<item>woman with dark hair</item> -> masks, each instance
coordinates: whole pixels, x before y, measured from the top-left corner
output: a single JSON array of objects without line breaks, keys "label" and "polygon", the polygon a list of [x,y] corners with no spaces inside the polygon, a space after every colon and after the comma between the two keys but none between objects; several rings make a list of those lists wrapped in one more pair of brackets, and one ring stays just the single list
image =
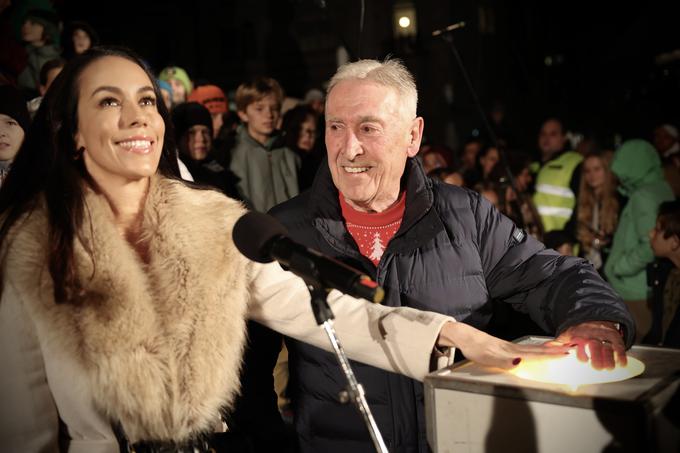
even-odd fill
[{"label": "woman with dark hair", "polygon": [[284,133],[284,141],[286,146],[297,153],[301,159],[301,165],[298,175],[298,181],[300,192],[310,187],[325,154],[322,146],[317,146],[317,114],[312,108],[306,105],[299,105],[285,112],[282,122],[282,129]]},{"label": "woman with dark hair", "polygon": [[[224,428],[219,413],[230,408],[238,389],[246,315],[297,339],[328,348],[323,331],[315,324],[305,283],[275,263],[264,265],[249,261],[238,252],[230,236],[235,222],[245,211],[240,203],[216,191],[193,189],[179,179],[171,124],[154,78],[138,57],[126,50],[94,48],[68,63],[47,93],[0,193],[0,236],[2,297],[0,301],[0,361],[6,369],[0,375],[0,437],[3,451],[116,452],[123,451],[208,452],[207,436]],[[458,334],[471,339],[465,354],[491,365],[511,367],[512,356],[533,353],[534,349],[507,344],[445,316],[402,308],[398,310],[335,294],[331,295],[338,330],[350,357],[421,380],[428,371],[434,344],[458,344]]]},{"label": "woman with dark hair", "polygon": [[500,159],[500,154],[497,147],[489,145],[483,148],[476,156],[476,163],[474,168],[464,173],[464,179],[467,187],[473,187],[478,184],[486,182],[493,168]]},{"label": "woman with dark hair", "polygon": [[[529,191],[532,181],[532,176],[530,170],[531,161],[528,154],[517,151],[511,151],[506,153],[508,168],[499,162],[494,166],[487,179],[499,187],[499,201],[500,211],[512,220],[515,224],[540,241],[543,237],[544,231],[540,216]],[[509,170],[514,180],[514,188],[511,186],[507,171]]]}]

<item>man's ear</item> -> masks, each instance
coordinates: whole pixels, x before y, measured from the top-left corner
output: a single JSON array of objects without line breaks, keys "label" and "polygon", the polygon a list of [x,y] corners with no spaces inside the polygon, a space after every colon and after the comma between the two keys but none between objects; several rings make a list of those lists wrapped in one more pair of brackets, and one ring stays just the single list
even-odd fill
[{"label": "man's ear", "polygon": [[414,157],[418,153],[422,139],[423,132],[424,128],[424,121],[422,117],[416,117],[411,123],[410,132],[409,130],[410,141],[409,145],[407,149],[407,153],[408,157]]},{"label": "man's ear", "polygon": [[248,116],[245,111],[237,110],[237,113],[242,122],[247,123],[248,121]]}]

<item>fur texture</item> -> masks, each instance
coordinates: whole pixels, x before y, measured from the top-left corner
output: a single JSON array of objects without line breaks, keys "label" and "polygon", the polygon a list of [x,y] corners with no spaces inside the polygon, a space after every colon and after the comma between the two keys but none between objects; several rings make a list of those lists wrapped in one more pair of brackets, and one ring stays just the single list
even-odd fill
[{"label": "fur texture", "polygon": [[[81,233],[84,244],[77,239],[75,251],[79,277],[85,291],[75,304],[55,304],[51,279],[47,270],[48,228],[45,207],[36,210],[18,227],[9,245],[6,264],[6,279],[16,287],[35,321],[39,340],[74,356],[86,371],[97,407],[111,420],[120,422],[130,440],[181,441],[212,428],[218,418],[220,409],[229,406],[238,391],[240,364],[245,337],[245,316],[248,298],[247,277],[250,267],[231,241],[231,229],[244,210],[240,204],[215,192],[192,190],[179,182],[156,177],[152,181],[145,207],[143,242],[148,243],[150,262],[146,265],[116,229],[110,207],[105,199],[90,190],[86,196],[86,217]],[[92,249],[94,261],[86,252],[87,246]]]}]

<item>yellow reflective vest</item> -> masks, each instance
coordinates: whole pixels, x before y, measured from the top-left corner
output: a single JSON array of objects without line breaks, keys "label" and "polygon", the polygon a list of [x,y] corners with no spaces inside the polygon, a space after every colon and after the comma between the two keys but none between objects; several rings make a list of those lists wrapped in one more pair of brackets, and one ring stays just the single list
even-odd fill
[{"label": "yellow reflective vest", "polygon": [[564,229],[564,227],[571,217],[576,204],[576,197],[570,186],[571,179],[575,169],[583,161],[583,156],[573,151],[567,151],[544,165],[539,172],[537,177],[534,198],[534,202],[543,223],[545,232]]}]

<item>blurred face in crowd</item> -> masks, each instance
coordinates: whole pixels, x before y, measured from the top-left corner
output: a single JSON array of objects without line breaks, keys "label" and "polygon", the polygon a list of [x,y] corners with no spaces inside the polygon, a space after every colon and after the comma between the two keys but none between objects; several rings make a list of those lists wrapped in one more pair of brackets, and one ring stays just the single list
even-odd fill
[{"label": "blurred face in crowd", "polygon": [[658,220],[655,227],[649,233],[650,245],[656,257],[668,257],[673,253],[677,252],[680,248],[680,239],[675,235],[671,235],[667,238],[664,238],[664,226]]},{"label": "blurred face in crowd", "polygon": [[497,148],[491,148],[487,150],[485,155],[480,158],[480,163],[482,167],[484,179],[488,176],[494,167],[498,162],[500,158],[499,152]]},{"label": "blurred face in crowd", "polygon": [[520,193],[527,191],[533,179],[529,168],[524,168],[515,178],[515,184],[517,189]]},{"label": "blurred face in crowd", "polygon": [[91,39],[88,33],[81,29],[75,29],[73,32],[72,37],[74,49],[76,54],[81,54],[88,50],[91,46]]},{"label": "blurred face in crowd", "polygon": [[210,150],[212,143],[212,138],[209,127],[203,125],[193,125],[184,135],[186,142],[186,151],[192,160],[202,160],[206,158]]},{"label": "blurred face in crowd", "polygon": [[179,79],[174,78],[170,78],[168,81],[172,89],[172,100],[174,104],[178,104],[182,103],[186,101],[186,97],[187,95],[185,87]]},{"label": "blurred face in crowd", "polygon": [[606,172],[605,163],[599,157],[593,156],[586,159],[583,164],[583,176],[585,179],[587,185],[592,189],[596,191],[600,190],[604,186],[606,179]]},{"label": "blurred face in crowd", "polygon": [[500,201],[497,193],[493,190],[484,190],[479,193],[499,210],[500,205]]},{"label": "blurred face in crowd", "polygon": [[281,106],[274,94],[269,94],[248,105],[245,110],[238,112],[240,118],[246,124],[247,130],[251,137],[263,145],[276,129],[280,118]]},{"label": "blurred face in crowd", "polygon": [[477,142],[470,142],[465,145],[463,149],[461,159],[463,168],[470,169],[474,167],[475,165],[477,155],[481,149],[481,144]]},{"label": "blurred face in crowd", "polygon": [[15,119],[5,114],[0,114],[0,161],[12,161],[23,143],[25,132]]},{"label": "blurred face in crowd", "polygon": [[77,131],[74,138],[77,147],[83,150],[84,163],[88,172],[99,185],[118,184],[138,181],[151,176],[156,172],[161,154],[165,129],[165,124],[156,107],[157,100],[153,88],[153,84],[143,69],[133,62],[124,58],[115,56],[108,56],[97,59],[84,69],[80,77],[77,113]]},{"label": "blurred face in crowd", "polygon": [[423,118],[406,118],[402,110],[400,97],[395,89],[367,80],[350,79],[339,82],[330,92],[326,106],[326,129],[325,136],[328,155],[328,162],[334,184],[348,203],[357,210],[368,212],[382,212],[397,201],[400,191],[400,180],[405,168],[406,158],[415,156],[419,150],[423,127]]},{"label": "blurred face in crowd", "polygon": [[566,136],[564,131],[560,122],[553,119],[551,119],[544,122],[540,131],[538,141],[539,148],[544,159],[551,158],[549,157],[565,148],[566,141]]},{"label": "blurred face in crowd", "polygon": [[315,143],[316,137],[316,121],[314,117],[308,116],[305,121],[301,123],[300,128],[298,141],[297,146],[300,150],[307,151],[307,152],[312,151]]},{"label": "blurred face in crowd", "polygon": [[32,21],[31,19],[27,19],[23,24],[21,28],[21,32],[22,40],[28,43],[35,45],[44,45],[44,26],[37,22]]},{"label": "blurred face in crowd", "polygon": [[567,243],[565,243],[558,247],[556,251],[561,255],[566,256],[574,256],[573,244]]},{"label": "blurred face in crowd", "polygon": [[446,160],[444,158],[440,153],[436,152],[429,152],[423,155],[423,166],[426,174],[433,170],[439,168],[443,168],[447,166]]},{"label": "blurred face in crowd", "polygon": [[666,151],[670,149],[678,140],[671,135],[665,127],[659,127],[654,130],[653,137],[653,142],[655,147],[659,153],[663,155]]}]

